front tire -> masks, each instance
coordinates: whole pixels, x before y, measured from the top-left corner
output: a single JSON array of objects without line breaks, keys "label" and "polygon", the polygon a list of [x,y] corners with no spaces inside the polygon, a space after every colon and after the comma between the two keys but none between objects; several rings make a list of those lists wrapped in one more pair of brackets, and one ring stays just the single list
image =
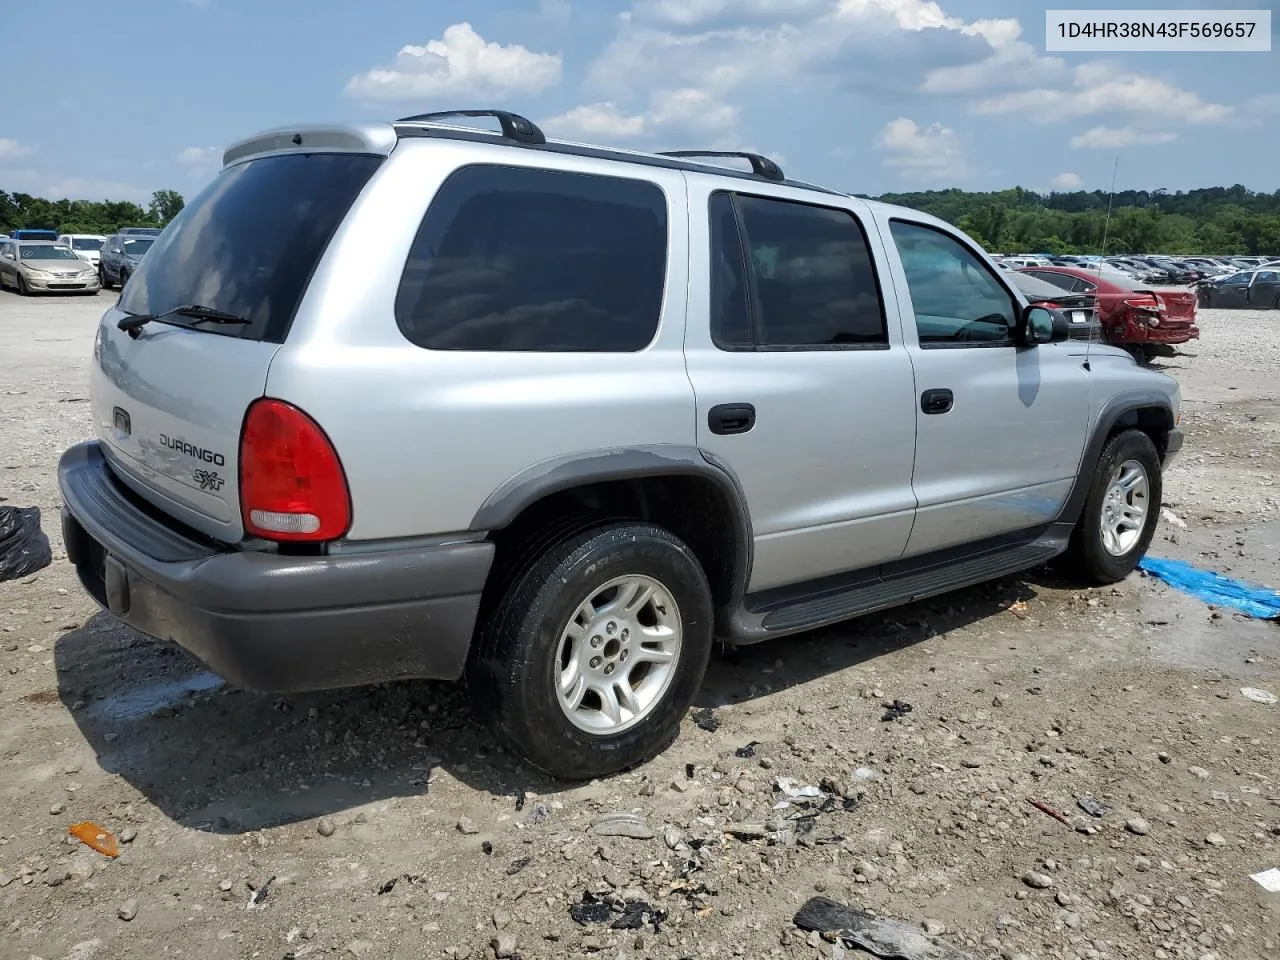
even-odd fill
[{"label": "front tire", "polygon": [[21,296],[30,296],[30,290],[23,276],[19,273],[17,276],[16,287],[17,293]]},{"label": "front tire", "polygon": [[498,735],[533,764],[556,777],[583,781],[629,768],[659,753],[671,741],[702,683],[713,642],[712,598],[704,571],[688,546],[664,529],[646,523],[619,521],[600,524],[552,543],[517,570],[481,627],[468,669],[468,681],[476,706]]},{"label": "front tire", "polygon": [[1149,547],[1158,521],[1162,492],[1161,464],[1159,454],[1151,438],[1140,430],[1129,429],[1115,436],[1107,443],[1093,473],[1082,514],[1077,523],[1066,558],[1074,571],[1091,582],[1103,585],[1121,581],[1132,572]]},{"label": "front tire", "polygon": [[111,286],[108,281],[105,271],[101,265],[99,265],[98,272],[100,284],[100,288],[104,290],[110,290]]}]

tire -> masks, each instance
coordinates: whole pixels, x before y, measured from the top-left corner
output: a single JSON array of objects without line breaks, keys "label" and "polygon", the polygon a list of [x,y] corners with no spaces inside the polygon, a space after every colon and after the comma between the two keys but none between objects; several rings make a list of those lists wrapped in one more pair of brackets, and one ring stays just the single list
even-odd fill
[{"label": "tire", "polygon": [[30,296],[30,291],[24,278],[20,273],[17,275],[16,286],[17,293],[21,296]]},{"label": "tire", "polygon": [[119,287],[122,292],[130,274],[123,268],[119,272]]},{"label": "tire", "polygon": [[110,290],[111,286],[103,268],[100,263],[98,271],[101,289]]},{"label": "tire", "polygon": [[[467,680],[476,708],[499,737],[541,770],[564,780],[586,780],[614,773],[645,761],[669,745],[700,688],[713,645],[713,607],[706,575],[690,549],[665,529],[636,521],[609,521],[574,531],[541,547],[514,570],[482,621],[468,666]],[[610,602],[641,602],[631,613],[608,610]],[[611,690],[612,717],[599,690]],[[665,637],[651,631],[665,626],[672,629]],[[663,647],[671,659],[654,662]]]},{"label": "tire", "polygon": [[[1077,522],[1065,559],[1074,572],[1095,584],[1105,585],[1121,581],[1132,572],[1149,547],[1157,524],[1161,505],[1162,481],[1160,457],[1150,437],[1141,431],[1131,428],[1113,437],[1106,445],[1094,470],[1081,516]],[[1107,533],[1116,529],[1108,520],[1117,509],[1123,511],[1126,502],[1132,509],[1141,500],[1145,509],[1140,520],[1125,526],[1123,535],[1113,540]],[[1145,481],[1146,496],[1139,496],[1142,484],[1120,501],[1112,500],[1114,485],[1127,474],[1131,480],[1135,469],[1139,469]]]},{"label": "tire", "polygon": [[1278,296],[1273,304],[1273,308],[1280,311],[1280,296]]}]

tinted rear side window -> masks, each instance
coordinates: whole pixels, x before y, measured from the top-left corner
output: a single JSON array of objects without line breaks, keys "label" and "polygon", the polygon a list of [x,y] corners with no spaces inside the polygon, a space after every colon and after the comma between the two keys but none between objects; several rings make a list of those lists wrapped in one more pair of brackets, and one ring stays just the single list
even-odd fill
[{"label": "tinted rear side window", "polygon": [[199,304],[250,319],[245,326],[198,325],[203,332],[282,343],[318,260],[355,199],[384,158],[357,154],[289,154],[257,159],[226,169],[188,205],[152,245],[124,291],[119,306],[130,313],[161,313],[186,304]]},{"label": "tinted rear side window", "polygon": [[405,337],[421,347],[439,350],[631,352],[645,348],[656,334],[663,299],[667,254],[667,211],[665,194],[652,182],[602,176],[495,165],[473,165],[458,170],[444,182],[428,210],[411,249],[397,297],[395,314]]}]

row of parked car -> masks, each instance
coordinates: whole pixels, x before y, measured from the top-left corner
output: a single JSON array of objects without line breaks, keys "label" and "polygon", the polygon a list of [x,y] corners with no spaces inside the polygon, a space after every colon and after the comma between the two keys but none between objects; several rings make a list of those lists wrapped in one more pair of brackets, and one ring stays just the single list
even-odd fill
[{"label": "row of parked car", "polygon": [[997,256],[997,262],[1011,269],[1053,266],[1099,268],[1110,270],[1147,283],[1178,285],[1190,285],[1244,271],[1253,271],[1263,267],[1280,266],[1280,257],[1249,256],[1229,257],[1190,257],[1176,258],[1160,255],[1133,255],[1104,257],[1072,256],[1036,255]]},{"label": "row of parked car", "polygon": [[138,266],[161,231],[152,227],[126,227],[109,236],[86,234],[60,234],[51,230],[18,230],[9,235],[0,235],[0,290],[11,288],[24,295],[39,292],[96,293],[101,289],[121,288]]}]

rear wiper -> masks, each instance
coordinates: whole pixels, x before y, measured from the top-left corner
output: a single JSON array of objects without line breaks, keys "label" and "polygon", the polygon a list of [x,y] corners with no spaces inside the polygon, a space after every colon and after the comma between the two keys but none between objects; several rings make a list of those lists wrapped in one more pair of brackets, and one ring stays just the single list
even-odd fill
[{"label": "rear wiper", "polygon": [[161,313],[139,314],[123,318],[117,324],[118,329],[133,335],[143,326],[152,321],[158,320],[162,321],[174,317],[185,317],[198,322],[233,325],[243,325],[251,322],[248,318],[199,304],[186,304]]}]

